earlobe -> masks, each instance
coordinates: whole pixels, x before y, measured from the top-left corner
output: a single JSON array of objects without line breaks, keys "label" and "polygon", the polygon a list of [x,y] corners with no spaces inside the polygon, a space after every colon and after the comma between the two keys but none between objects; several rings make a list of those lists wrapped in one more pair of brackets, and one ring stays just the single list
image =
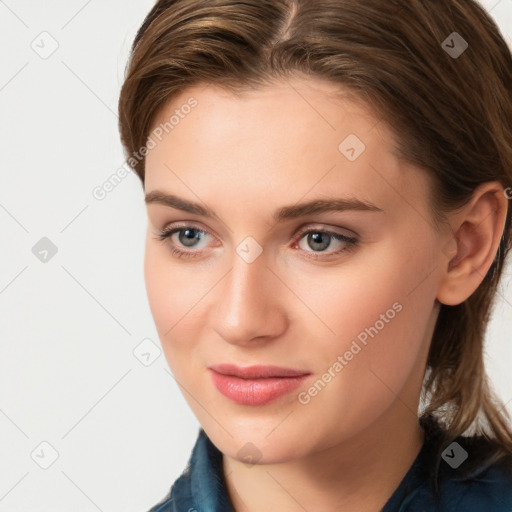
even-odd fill
[{"label": "earlobe", "polygon": [[493,263],[502,237],[506,219],[508,205],[506,196],[500,182],[488,182],[477,188],[470,202],[457,213],[451,220],[453,235],[452,245],[456,254],[451,254],[446,262],[446,266],[438,288],[437,299],[440,303],[447,305],[457,305],[465,301],[479,286]]}]

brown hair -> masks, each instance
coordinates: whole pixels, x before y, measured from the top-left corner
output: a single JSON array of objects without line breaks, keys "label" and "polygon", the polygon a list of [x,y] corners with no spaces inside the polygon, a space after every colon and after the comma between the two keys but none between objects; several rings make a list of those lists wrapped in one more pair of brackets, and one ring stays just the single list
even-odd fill
[{"label": "brown hair", "polygon": [[[297,73],[323,78],[343,87],[373,107],[395,133],[399,157],[429,172],[435,185],[431,199],[434,222],[443,222],[443,214],[468,202],[477,185],[497,179],[505,189],[512,184],[512,55],[494,21],[475,0],[304,0],[159,0],[148,14],[134,40],[119,101],[120,132],[128,162],[144,184],[144,158],[133,158],[146,143],[156,114],[166,101],[188,86],[211,82],[235,91],[272,83],[273,79],[288,78]],[[439,464],[439,454],[452,440],[473,428],[491,443],[479,465],[512,456],[512,434],[508,415],[488,384],[483,357],[484,336],[505,259],[511,247],[511,213],[509,208],[504,233],[495,260],[479,288],[459,306],[442,305],[431,344],[423,390],[428,400],[420,419],[426,427],[435,415],[443,424],[442,442],[435,462]],[[459,57],[444,50],[453,45],[455,31],[469,44]]]}]

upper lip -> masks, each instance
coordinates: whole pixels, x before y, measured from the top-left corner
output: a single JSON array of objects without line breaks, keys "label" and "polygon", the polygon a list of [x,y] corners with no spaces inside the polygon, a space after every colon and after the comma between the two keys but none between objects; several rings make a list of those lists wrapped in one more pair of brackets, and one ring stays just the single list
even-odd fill
[{"label": "upper lip", "polygon": [[311,372],[269,365],[257,365],[245,367],[240,367],[230,364],[218,364],[208,367],[212,370],[225,375],[234,376],[247,379],[254,378],[288,377],[307,375]]}]

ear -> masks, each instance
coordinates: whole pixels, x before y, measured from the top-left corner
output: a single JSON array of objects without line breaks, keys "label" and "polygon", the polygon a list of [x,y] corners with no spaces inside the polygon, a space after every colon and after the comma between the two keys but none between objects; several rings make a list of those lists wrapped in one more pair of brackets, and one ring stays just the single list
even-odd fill
[{"label": "ear", "polygon": [[450,223],[452,231],[451,251],[438,287],[437,300],[441,303],[447,305],[457,305],[465,301],[480,285],[491,266],[497,253],[506,222],[508,203],[506,194],[500,182],[488,182],[479,186],[475,191],[470,202],[450,218]]}]

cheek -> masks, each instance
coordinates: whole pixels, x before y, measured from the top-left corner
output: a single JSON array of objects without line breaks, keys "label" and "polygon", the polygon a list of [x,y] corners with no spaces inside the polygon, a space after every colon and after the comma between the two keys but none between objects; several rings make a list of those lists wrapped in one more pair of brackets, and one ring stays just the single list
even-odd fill
[{"label": "cheek", "polygon": [[[327,347],[335,346],[342,347],[360,334],[375,325],[380,334],[391,331],[390,325],[403,328],[407,325],[412,328],[418,321],[415,338],[421,331],[420,323],[431,314],[435,296],[435,277],[431,275],[434,268],[432,258],[428,256],[428,249],[422,250],[421,244],[408,244],[417,249],[413,253],[406,244],[401,244],[397,239],[383,244],[374,250],[366,248],[365,253],[335,267],[319,267],[307,272],[302,267],[289,271],[286,281],[293,283],[293,291],[307,307],[303,309],[307,316],[301,315],[301,320],[308,318],[318,326],[319,339],[324,339]],[[404,341],[396,338],[396,343]]]},{"label": "cheek", "polygon": [[[315,369],[318,373],[327,370],[340,356],[344,358],[344,368],[349,366],[374,367],[376,372],[381,371],[386,379],[391,373],[400,379],[400,374],[413,364],[422,340],[421,336],[431,311],[426,303],[409,294],[408,281],[400,275],[381,266],[377,272],[355,270],[350,275],[344,272],[342,276],[333,275],[315,280],[317,285],[314,289],[303,284],[296,292],[308,306],[308,311],[300,315],[304,322],[309,317],[310,333],[315,339],[315,348],[320,359]],[[367,379],[353,374],[350,378]],[[316,325],[317,329],[312,329],[311,325]]]},{"label": "cheek", "polygon": [[428,323],[428,316],[415,303],[402,299],[393,303],[386,301],[380,304],[373,304],[351,324],[353,335],[340,340],[335,350],[329,350],[329,367],[341,357],[342,369],[325,390],[321,392],[320,400],[312,406],[319,412],[329,410],[330,414],[325,416],[326,428],[334,433],[342,425],[346,435],[354,434],[380,417],[387,410],[395,405],[406,414],[416,414],[417,407],[416,400],[423,378],[424,364],[428,348],[428,339],[423,337]]},{"label": "cheek", "polygon": [[[202,279],[197,279],[198,271],[179,262],[174,261],[168,252],[153,243],[148,243],[145,250],[144,267],[145,284],[149,305],[165,356],[173,373],[178,377],[181,368],[185,369],[191,366],[191,362],[197,360],[195,351],[199,345],[200,340],[208,336],[206,331],[208,327],[200,317],[201,313],[201,300],[206,299],[208,292],[215,286],[215,280],[209,272],[205,271],[201,273]],[[205,329],[205,335],[200,331]]]},{"label": "cheek", "polygon": [[144,263],[144,273],[147,296],[151,312],[158,332],[161,340],[164,341],[164,334],[172,325],[171,312],[175,311],[174,302],[176,302],[176,295],[172,287],[172,274],[166,266],[164,261],[150,243],[146,244]]}]

